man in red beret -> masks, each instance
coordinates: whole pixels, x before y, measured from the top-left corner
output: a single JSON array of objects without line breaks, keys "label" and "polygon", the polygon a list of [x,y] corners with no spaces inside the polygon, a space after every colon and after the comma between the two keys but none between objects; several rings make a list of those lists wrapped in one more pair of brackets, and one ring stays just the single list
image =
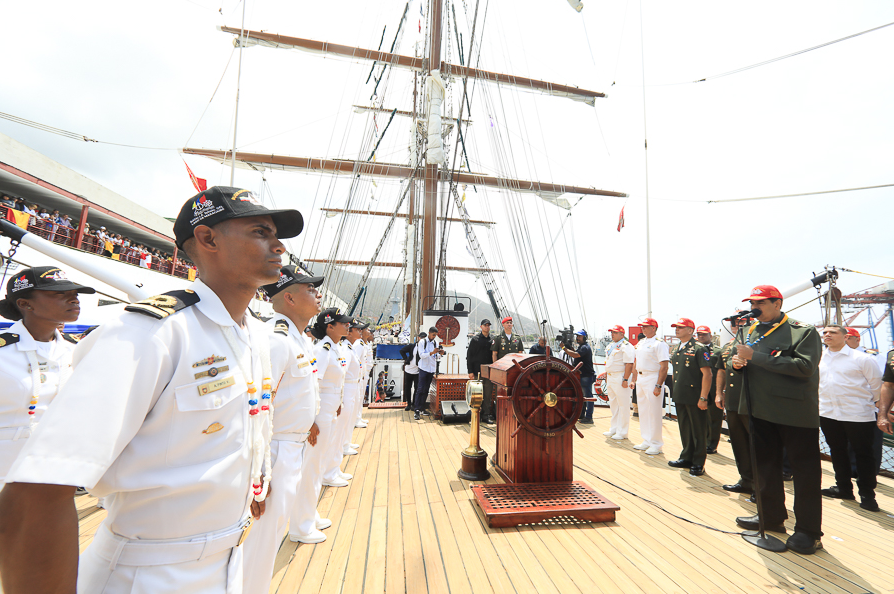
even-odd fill
[{"label": "man in red beret", "polygon": [[[492,362],[495,362],[506,355],[512,353],[524,353],[524,347],[521,337],[517,334],[513,334],[513,318],[508,316],[501,320],[503,331],[494,339],[491,347],[492,355]],[[491,424],[495,423],[495,415],[493,394],[491,393],[490,398],[484,400],[482,404],[482,417],[485,423]]]}]

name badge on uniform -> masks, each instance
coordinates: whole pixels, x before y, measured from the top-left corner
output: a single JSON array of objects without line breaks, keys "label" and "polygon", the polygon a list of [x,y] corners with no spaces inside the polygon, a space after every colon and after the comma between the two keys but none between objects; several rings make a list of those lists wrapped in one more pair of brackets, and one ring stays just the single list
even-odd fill
[{"label": "name badge on uniform", "polygon": [[229,376],[229,377],[198,386],[199,395],[206,395],[224,388],[235,385],[236,381],[234,376]]},{"label": "name badge on uniform", "polygon": [[300,361],[302,362],[298,362],[298,367],[299,369],[302,368],[309,366],[311,364],[310,361]]}]

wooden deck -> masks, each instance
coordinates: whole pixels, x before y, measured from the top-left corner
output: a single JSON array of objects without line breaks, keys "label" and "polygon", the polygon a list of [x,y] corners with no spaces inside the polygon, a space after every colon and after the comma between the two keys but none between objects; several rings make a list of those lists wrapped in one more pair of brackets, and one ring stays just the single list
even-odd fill
[{"label": "wooden deck", "polygon": [[[726,493],[720,486],[738,479],[729,443],[722,439],[719,454],[708,456],[707,475],[697,478],[665,464],[680,449],[677,424],[665,421],[665,455],[651,457],[632,449],[639,436],[637,418],[631,424],[631,440],[616,442],[601,436],[608,427],[608,410],[596,409],[594,425],[582,427],[586,439],[575,438],[575,479],[584,481],[620,507],[615,523],[592,524],[572,521],[504,529],[487,529],[466,482],[457,478],[461,449],[468,444],[468,425],[443,425],[428,418],[416,423],[406,411],[368,409],[369,428],[355,430],[354,441],[361,444],[360,455],[351,457],[346,470],[355,475],[348,488],[324,488],[318,511],[333,521],[326,543],[300,546],[285,539],[279,551],[271,593],[430,593],[551,592],[572,593],[615,592],[621,594],[662,592],[715,593],[784,591],[828,594],[894,592],[890,551],[894,536],[894,480],[880,477],[877,493],[882,513],[864,512],[853,502],[824,499],[824,550],[812,556],[766,553],[745,542],[739,535],[722,533],[675,518],[672,514],[735,533],[734,517],[756,513],[744,496]],[[86,547],[105,513],[95,507],[92,497],[78,497],[82,547]],[[482,448],[495,452],[494,431],[482,430]],[[831,464],[823,461],[824,487],[833,484]],[[791,511],[791,483],[787,483],[788,504]]]}]

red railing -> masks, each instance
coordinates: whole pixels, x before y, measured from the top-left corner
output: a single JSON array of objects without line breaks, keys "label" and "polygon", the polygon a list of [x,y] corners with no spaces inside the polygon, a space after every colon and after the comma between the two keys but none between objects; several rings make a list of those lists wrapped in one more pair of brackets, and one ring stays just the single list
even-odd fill
[{"label": "red railing", "polygon": [[[74,245],[77,237],[77,231],[72,228],[53,223],[32,215],[26,230],[44,239],[60,245],[76,248],[90,253],[103,254],[104,242],[97,237],[85,235],[79,248]],[[139,253],[133,247],[115,246],[119,251],[117,259],[122,262],[182,278],[189,278],[190,267],[180,261],[174,262],[153,256],[149,265],[142,264],[142,260]],[[0,206],[0,215],[5,220],[9,220],[9,208],[5,206]]]}]

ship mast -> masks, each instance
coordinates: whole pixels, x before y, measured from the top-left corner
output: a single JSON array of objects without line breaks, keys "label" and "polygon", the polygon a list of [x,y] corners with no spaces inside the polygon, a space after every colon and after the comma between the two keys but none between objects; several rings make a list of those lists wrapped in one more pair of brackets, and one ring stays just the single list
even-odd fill
[{"label": "ship mast", "polygon": [[[426,155],[426,160],[424,168],[424,192],[422,214],[422,260],[421,297],[423,301],[430,296],[435,295],[435,260],[437,207],[438,203],[438,163],[429,163]],[[427,70],[429,74],[440,67],[441,59],[441,14],[442,0],[430,0],[430,38],[429,43],[430,51]]]}]

